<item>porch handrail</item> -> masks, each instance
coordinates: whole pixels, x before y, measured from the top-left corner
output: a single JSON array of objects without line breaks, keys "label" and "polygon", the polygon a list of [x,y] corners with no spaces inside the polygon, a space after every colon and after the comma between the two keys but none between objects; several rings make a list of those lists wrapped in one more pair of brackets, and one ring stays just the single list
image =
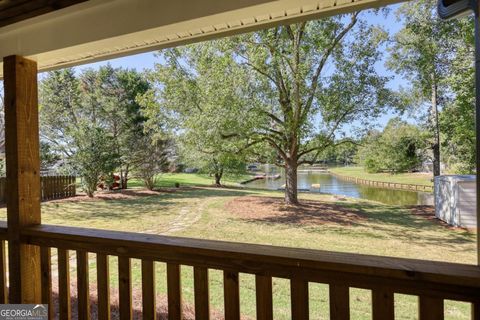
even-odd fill
[{"label": "porch handrail", "polygon": [[[343,253],[318,250],[187,238],[95,229],[49,225],[39,225],[23,229],[21,237],[22,242],[44,248],[57,248],[61,250],[77,250],[77,254],[81,252],[90,252],[105,256],[109,255],[127,259],[134,258],[144,261],[159,261],[171,266],[188,265],[201,270],[218,269],[238,277],[238,273],[254,274],[264,280],[274,277],[290,279],[292,288],[292,317],[295,318],[294,304],[301,300],[295,300],[293,295],[308,295],[308,282],[323,283],[330,285],[330,289],[355,287],[372,290],[372,297],[378,292],[390,294],[399,293],[419,296],[421,301],[441,301],[443,314],[443,299],[472,302],[477,313],[480,302],[480,267],[473,265],[348,253]],[[6,222],[0,222],[0,239],[6,239]],[[373,315],[376,308],[382,308],[385,301],[373,299]],[[436,308],[434,303],[427,303],[425,308]],[[387,306],[391,298],[387,298]],[[295,288],[301,291],[295,293]]]}]

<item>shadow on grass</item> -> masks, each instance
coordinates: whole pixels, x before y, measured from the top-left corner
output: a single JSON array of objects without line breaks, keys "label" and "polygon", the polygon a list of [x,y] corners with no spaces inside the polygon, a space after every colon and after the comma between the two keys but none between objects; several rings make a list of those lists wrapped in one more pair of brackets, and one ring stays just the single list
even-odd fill
[{"label": "shadow on grass", "polygon": [[[97,198],[79,200],[74,198],[57,201],[45,202],[43,206],[42,211],[49,214],[51,219],[60,219],[72,222],[85,222],[96,219],[104,219],[102,220],[115,219],[127,220],[140,219],[144,215],[150,215],[157,213],[169,215],[169,209],[181,205],[185,205],[179,202],[184,199],[203,199],[213,197],[236,197],[245,195],[250,193],[248,191],[222,188],[217,189],[209,188],[183,188],[172,191],[171,189],[154,193],[143,192],[140,190],[131,191],[131,190],[122,191],[122,195],[127,195],[129,198],[108,198],[109,193],[101,194]],[[115,195],[114,191],[111,195]]]},{"label": "shadow on grass", "polygon": [[283,203],[282,199],[249,196],[247,197],[237,198],[226,205],[228,210],[244,221],[251,223],[257,223],[273,225],[287,225],[301,228],[307,232],[316,233],[330,233],[334,235],[346,235],[382,239],[388,239],[395,238],[399,240],[426,245],[439,245],[451,247],[455,247],[459,244],[474,243],[476,235],[464,229],[452,228],[434,217],[434,209],[427,206],[391,206],[364,202],[354,203],[333,203],[310,200],[303,200],[299,206],[290,206]]},{"label": "shadow on grass", "polygon": [[433,245],[457,248],[459,244],[475,243],[476,235],[468,230],[459,228],[453,228],[447,224],[435,218],[434,213],[434,208],[430,206],[397,206],[379,205],[362,202],[354,204],[345,204],[345,206],[354,209],[361,210],[367,217],[367,224],[360,223],[356,226],[362,226],[373,229],[375,234],[385,235],[385,238],[392,237],[404,241],[426,245]]}]

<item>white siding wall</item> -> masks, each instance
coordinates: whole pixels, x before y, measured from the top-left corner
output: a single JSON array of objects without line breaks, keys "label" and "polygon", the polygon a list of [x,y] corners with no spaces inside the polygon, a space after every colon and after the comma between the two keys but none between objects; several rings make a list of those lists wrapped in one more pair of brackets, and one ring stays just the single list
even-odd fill
[{"label": "white siding wall", "polygon": [[468,228],[476,228],[476,197],[475,182],[462,181],[457,184],[459,197],[457,203],[457,207],[458,215],[460,219],[460,226]]},{"label": "white siding wall", "polygon": [[474,176],[441,176],[435,178],[435,199],[436,217],[454,226],[459,226],[467,228],[476,228],[476,194],[475,189],[476,185]]}]

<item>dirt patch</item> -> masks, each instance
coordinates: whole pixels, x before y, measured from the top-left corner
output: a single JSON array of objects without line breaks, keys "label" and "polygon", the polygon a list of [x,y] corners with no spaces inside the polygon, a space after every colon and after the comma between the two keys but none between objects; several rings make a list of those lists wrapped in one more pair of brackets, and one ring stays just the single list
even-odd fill
[{"label": "dirt patch", "polygon": [[163,188],[161,189],[152,190],[144,189],[130,189],[111,191],[100,191],[94,194],[94,197],[89,197],[85,194],[80,193],[73,197],[66,198],[62,199],[58,199],[47,201],[52,203],[71,202],[98,201],[118,200],[139,198],[140,197],[145,197],[162,194],[163,193],[174,193],[179,191],[181,189],[175,188]]},{"label": "dirt patch", "polygon": [[307,225],[330,224],[353,225],[359,222],[366,220],[366,215],[354,208],[348,208],[331,203],[309,200],[302,200],[299,206],[286,205],[281,198],[250,196],[236,198],[226,204],[226,209],[243,219],[255,222]]}]

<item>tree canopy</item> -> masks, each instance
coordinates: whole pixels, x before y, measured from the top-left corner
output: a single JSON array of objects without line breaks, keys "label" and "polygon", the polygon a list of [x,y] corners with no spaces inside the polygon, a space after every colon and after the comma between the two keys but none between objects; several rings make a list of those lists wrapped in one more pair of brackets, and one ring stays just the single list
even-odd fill
[{"label": "tree canopy", "polygon": [[424,158],[425,143],[424,138],[425,134],[416,126],[408,123],[398,118],[393,118],[388,123],[382,132],[374,131],[370,132],[362,141],[357,155],[359,162],[363,164],[366,170],[370,172],[378,172],[387,171],[392,173],[405,172],[405,171],[418,170]]},{"label": "tree canopy", "polygon": [[377,48],[387,37],[382,30],[365,22],[358,12],[350,15],[279,27],[221,40],[189,46],[185,49],[165,51],[162,55],[166,63],[158,66],[154,75],[156,82],[155,91],[149,96],[158,98],[158,104],[146,103],[152,113],[148,115],[153,119],[158,118],[155,114],[170,114],[173,110],[173,118],[183,121],[184,137],[205,151],[214,149],[228,152],[231,156],[247,149],[259,160],[274,162],[286,170],[286,203],[297,204],[297,167],[302,164],[315,162],[319,154],[334,143],[343,126],[361,119],[360,125],[379,115],[392,97],[385,85],[389,78],[377,75],[375,67],[381,56]]},{"label": "tree canopy", "polygon": [[49,72],[40,84],[40,105],[41,139],[49,144],[52,150],[62,157],[66,166],[72,171],[80,175],[83,179],[85,190],[91,196],[96,189],[101,175],[107,182],[111,180],[113,172],[119,172],[122,189],[127,187],[128,175],[134,161],[134,157],[140,145],[137,141],[145,139],[144,125],[145,119],[136,98],[148,91],[150,85],[147,80],[137,71],[119,68],[115,69],[108,65],[95,70],[89,68],[77,75],[73,69],[67,69]]},{"label": "tree canopy", "polygon": [[428,0],[417,0],[401,6],[396,13],[403,22],[403,28],[392,37],[393,44],[390,48],[389,68],[409,81],[409,89],[404,89],[409,101],[410,106],[414,108],[430,135],[426,137],[432,151],[434,177],[440,174],[440,155],[441,137],[439,117],[441,110],[447,106],[455,96],[452,91],[452,76],[455,72],[463,77],[465,73],[454,67],[456,62],[460,60],[464,62],[471,63],[474,59],[469,60],[468,50],[464,50],[465,42],[460,41],[467,30],[466,25],[472,30],[471,19],[454,19],[446,21],[439,18],[436,9],[436,1]]}]

